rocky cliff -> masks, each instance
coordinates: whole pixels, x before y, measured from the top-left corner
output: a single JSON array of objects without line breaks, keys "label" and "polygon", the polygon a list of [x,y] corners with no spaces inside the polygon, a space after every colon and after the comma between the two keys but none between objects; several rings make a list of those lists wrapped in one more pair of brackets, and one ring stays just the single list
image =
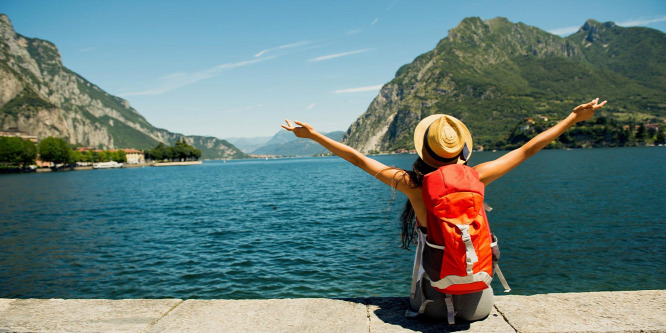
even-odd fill
[{"label": "rocky cliff", "polygon": [[565,38],[550,34],[538,28],[500,18],[483,21],[478,18],[466,18],[442,39],[433,50],[417,57],[413,62],[400,68],[392,81],[384,85],[365,113],[358,118],[346,132],[344,142],[364,152],[383,151],[413,148],[412,132],[418,122],[431,114],[444,113],[453,115],[464,121],[474,136],[476,144],[485,145],[508,133],[518,120],[539,115],[554,118],[562,117],[576,105],[596,97],[603,97],[611,102],[604,111],[609,116],[618,118],[639,117],[662,120],[666,115],[666,49],[665,33],[647,28],[621,28],[612,23],[600,23],[593,20],[587,21],[577,33]]},{"label": "rocky cliff", "polygon": [[[51,136],[64,138],[72,144],[106,149],[119,148],[133,148],[140,149],[151,148],[160,142],[171,144],[185,135],[154,127],[125,100],[109,94],[99,87],[63,66],[60,54],[56,46],[48,41],[23,36],[15,32],[7,15],[0,14],[0,130],[15,129],[26,132],[41,138]],[[202,150],[203,158],[233,158],[246,156],[226,141],[211,137],[185,136],[189,143]]]}]

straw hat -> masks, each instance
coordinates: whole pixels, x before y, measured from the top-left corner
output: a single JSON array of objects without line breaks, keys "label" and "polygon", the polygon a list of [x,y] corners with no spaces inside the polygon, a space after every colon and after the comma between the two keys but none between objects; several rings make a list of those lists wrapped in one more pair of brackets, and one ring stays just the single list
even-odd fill
[{"label": "straw hat", "polygon": [[468,160],[472,152],[472,140],[470,132],[464,124],[456,118],[448,115],[436,114],[427,117],[420,121],[414,132],[414,142],[415,148],[420,157],[429,165],[433,167],[439,167],[447,164],[456,163],[461,164]]}]

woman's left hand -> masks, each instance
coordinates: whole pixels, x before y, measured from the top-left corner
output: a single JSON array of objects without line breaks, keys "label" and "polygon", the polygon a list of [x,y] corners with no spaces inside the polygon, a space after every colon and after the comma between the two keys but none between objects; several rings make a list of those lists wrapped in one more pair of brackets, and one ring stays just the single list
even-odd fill
[{"label": "woman's left hand", "polygon": [[280,125],[285,129],[294,133],[297,137],[304,138],[312,138],[313,134],[316,132],[312,126],[303,122],[295,121],[293,122],[297,125],[299,125],[299,128],[293,125],[290,120],[285,120],[288,125]]},{"label": "woman's left hand", "polygon": [[601,108],[608,102],[606,101],[599,103],[599,98],[597,98],[586,104],[582,104],[573,109],[573,113],[575,114],[575,121],[578,122],[590,119],[594,114],[596,110]]}]

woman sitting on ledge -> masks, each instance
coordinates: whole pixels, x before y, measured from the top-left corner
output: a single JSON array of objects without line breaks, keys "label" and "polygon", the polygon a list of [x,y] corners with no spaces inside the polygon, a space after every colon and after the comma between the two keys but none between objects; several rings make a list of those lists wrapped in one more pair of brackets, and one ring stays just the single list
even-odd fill
[{"label": "woman sitting on ledge", "polygon": [[[365,156],[353,148],[320,134],[312,126],[295,120],[296,127],[289,119],[282,127],[294,133],[297,137],[312,139],[336,155],[348,161],[388,185],[407,195],[408,201],[402,216],[402,232],[403,246],[407,248],[415,236],[415,223],[418,230],[426,231],[428,227],[428,216],[433,214],[426,209],[422,188],[424,176],[443,166],[468,163],[472,150],[472,138],[465,125],[459,120],[450,116],[437,114],[425,118],[415,127],[414,144],[419,156],[410,171],[387,166],[378,161]],[[574,124],[591,118],[596,110],[602,108],[607,102],[598,103],[598,98],[590,102],[577,106],[569,116],[551,128],[539,134],[521,147],[509,152],[494,160],[471,167],[476,172],[481,183],[485,186],[504,175],[557,138]],[[423,269],[419,266],[421,253],[417,253],[417,264],[414,269],[411,299],[412,313],[424,314],[428,318],[453,320],[448,315],[454,311],[447,311],[447,301],[445,294],[436,290],[427,275],[423,280]],[[488,287],[479,292],[456,295],[452,296],[453,306],[457,317],[464,320],[471,321],[482,319],[488,316],[493,306],[493,291]],[[419,242],[425,242],[425,237],[419,237]]]}]

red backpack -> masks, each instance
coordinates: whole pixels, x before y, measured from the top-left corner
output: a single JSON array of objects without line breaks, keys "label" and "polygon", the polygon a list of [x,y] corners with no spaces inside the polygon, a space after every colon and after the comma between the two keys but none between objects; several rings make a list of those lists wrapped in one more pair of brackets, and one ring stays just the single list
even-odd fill
[{"label": "red backpack", "polygon": [[[443,166],[424,176],[422,188],[423,198],[427,211],[427,233],[425,237],[419,231],[419,247],[417,251],[422,251],[422,257],[417,253],[412,289],[412,299],[414,299],[416,282],[423,278],[427,278],[435,289],[447,295],[447,304],[449,315],[449,323],[453,321],[453,306],[450,295],[457,295],[478,292],[490,287],[494,271],[498,273],[501,281],[507,292],[510,290],[497,266],[499,255],[496,238],[491,234],[484,206],[484,184],[480,181],[478,173],[470,167],[460,164],[452,164]],[[407,316],[414,316],[423,313],[428,300],[420,299],[414,306],[419,312],[407,311]],[[420,269],[416,266],[422,266],[423,274],[417,274]]]},{"label": "red backpack", "polygon": [[489,287],[492,279],[492,237],[483,205],[485,187],[475,170],[462,164],[453,164],[444,166],[424,176],[422,189],[424,202],[428,211],[427,222],[428,229],[423,257],[423,266],[433,286],[440,291],[449,294],[463,294],[481,291]]}]

